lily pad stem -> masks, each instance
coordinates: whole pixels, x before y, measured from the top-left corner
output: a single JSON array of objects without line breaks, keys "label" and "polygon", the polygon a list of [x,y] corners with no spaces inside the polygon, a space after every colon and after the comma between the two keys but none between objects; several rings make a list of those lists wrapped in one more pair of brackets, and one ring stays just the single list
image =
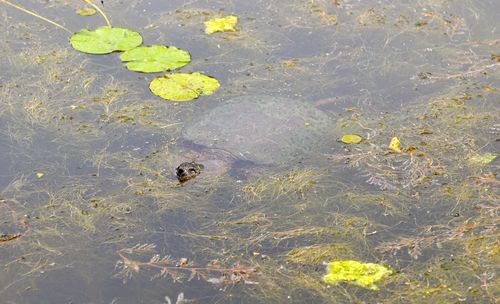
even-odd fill
[{"label": "lily pad stem", "polygon": [[62,29],[71,34],[74,33],[70,31],[70,30],[63,26],[49,19],[39,15],[36,13],[24,8],[14,4],[6,0],[0,0],[0,2],[2,2],[15,8],[29,14],[34,16],[45,21]]},{"label": "lily pad stem", "polygon": [[99,12],[104,19],[107,24],[107,26],[111,28],[112,26],[109,20],[103,11],[96,5],[90,0],[82,0],[84,1],[90,5],[97,11]]}]

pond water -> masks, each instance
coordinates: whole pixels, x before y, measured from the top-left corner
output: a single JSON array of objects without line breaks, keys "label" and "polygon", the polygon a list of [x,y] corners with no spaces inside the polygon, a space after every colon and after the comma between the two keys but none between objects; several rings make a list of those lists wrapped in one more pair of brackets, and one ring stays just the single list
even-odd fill
[{"label": "pond water", "polygon": [[[141,33],[145,45],[171,45],[190,52],[192,61],[179,72],[199,72],[216,78],[222,85],[211,95],[187,102],[169,102],[150,93],[148,83],[162,73],[146,74],[126,70],[117,53],[91,56],[70,48],[69,33],[0,1],[0,298],[2,303],[455,303],[494,303],[500,296],[499,182],[500,114],[499,102],[500,64],[498,22],[499,0],[469,0],[371,1],[351,0],[215,1],[95,1],[116,27],[127,27]],[[297,100],[328,115],[332,126],[321,135],[321,144],[303,150],[294,158],[261,165],[241,159],[219,177],[204,173],[180,186],[175,177],[175,167],[201,147],[186,142],[182,131],[234,97],[258,94]],[[79,16],[74,10],[88,6],[84,1],[50,0],[10,1],[75,31],[105,25],[101,15]],[[393,272],[376,283],[377,291],[344,282],[334,285],[325,283],[326,263],[346,260],[382,264]],[[238,15],[237,31],[206,35],[203,23],[210,18]],[[357,134],[363,139],[359,144],[345,144],[340,139],[347,134]],[[388,147],[394,136],[400,140],[400,147]],[[308,148],[308,138],[295,145]],[[288,143],[282,149],[296,149]]]}]

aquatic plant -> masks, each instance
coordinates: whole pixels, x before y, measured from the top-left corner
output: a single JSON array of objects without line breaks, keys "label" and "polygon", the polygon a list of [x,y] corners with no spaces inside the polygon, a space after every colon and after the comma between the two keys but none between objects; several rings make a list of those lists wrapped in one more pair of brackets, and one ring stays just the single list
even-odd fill
[{"label": "aquatic plant", "polygon": [[306,246],[295,248],[287,253],[287,262],[292,264],[309,265],[315,266],[333,260],[341,260],[347,258],[353,258],[355,254],[352,249],[346,244],[315,244],[317,245]]},{"label": "aquatic plant", "polygon": [[[70,42],[73,48],[81,52],[100,55],[120,51],[129,51],[121,55],[122,61],[128,62],[126,65],[128,69],[140,72],[161,72],[182,67],[190,62],[190,54],[175,47],[154,46],[138,48],[143,42],[141,35],[134,31],[124,28],[114,28],[103,11],[90,0],[83,0],[100,13],[107,23],[106,27],[99,27],[93,30],[83,29],[70,37]],[[154,94],[166,100],[179,101],[186,101],[198,98],[201,95],[211,95],[219,86],[219,82],[214,78],[198,73],[189,74],[174,74],[156,78],[151,81],[150,88]],[[1,1],[17,9],[25,12],[50,23],[66,31],[72,33],[67,28],[34,12],[13,4],[6,0]],[[231,15],[228,22],[215,22],[218,27],[228,24],[235,24],[237,18]],[[223,30],[230,30],[226,25]]]},{"label": "aquatic plant", "polygon": [[157,45],[153,45],[148,47],[139,47],[126,51],[120,55],[120,59],[124,62],[128,62],[126,64],[127,69],[135,71],[148,73],[159,72],[181,68],[189,63],[191,59],[189,53],[174,47],[170,47]]},{"label": "aquatic plant", "polygon": [[347,144],[357,144],[361,142],[363,138],[358,135],[352,134],[345,134],[347,135],[343,135],[340,140],[344,143]]},{"label": "aquatic plant", "polygon": [[261,272],[256,268],[252,268],[242,267],[238,265],[230,268],[223,268],[217,265],[209,265],[206,267],[194,267],[187,258],[174,259],[169,256],[162,256],[155,254],[146,261],[131,258],[130,255],[146,254],[150,254],[154,252],[155,244],[138,244],[132,247],[120,249],[117,253],[121,259],[116,263],[116,267],[119,271],[114,277],[122,278],[125,282],[133,276],[133,273],[138,273],[142,268],[149,269],[155,269],[159,272],[152,277],[152,279],[169,277],[175,281],[180,281],[185,279],[189,281],[195,278],[200,279],[213,284],[222,285],[242,283],[247,284],[258,284],[254,278]]},{"label": "aquatic plant", "polygon": [[117,51],[127,51],[133,49],[142,44],[142,38],[139,33],[133,31],[125,28],[100,27],[90,31],[85,28],[71,36],[70,41],[73,48],[84,53],[95,54],[106,54]]},{"label": "aquatic plant", "polygon": [[164,75],[164,76],[153,79],[150,84],[150,90],[156,95],[165,99],[175,101],[188,101],[197,98],[201,95],[211,95],[219,86],[219,82],[214,78],[198,73],[192,73],[188,74],[182,73],[175,73],[177,74]]},{"label": "aquatic plant", "polygon": [[295,169],[283,175],[269,176],[252,180],[241,188],[242,193],[243,191],[245,199],[252,201],[260,201],[268,199],[274,200],[283,197],[281,196],[297,195],[303,198],[308,190],[313,189],[319,176],[315,170],[307,168],[302,169]]}]

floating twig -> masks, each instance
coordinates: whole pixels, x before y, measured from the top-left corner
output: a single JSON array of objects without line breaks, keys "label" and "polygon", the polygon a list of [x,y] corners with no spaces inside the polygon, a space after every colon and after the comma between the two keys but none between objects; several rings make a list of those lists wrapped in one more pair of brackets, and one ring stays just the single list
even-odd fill
[{"label": "floating twig", "polygon": [[205,267],[193,267],[186,257],[178,260],[173,259],[169,256],[162,256],[155,254],[147,261],[142,261],[131,258],[130,255],[139,254],[154,253],[155,244],[138,244],[130,248],[124,248],[116,251],[120,258],[115,267],[121,270],[114,276],[122,278],[124,282],[130,279],[134,273],[138,273],[142,268],[156,269],[160,271],[152,277],[152,279],[169,277],[175,281],[179,281],[183,279],[191,280],[194,278],[202,279],[210,283],[220,285],[224,285],[241,283],[250,284],[259,284],[251,278],[261,272],[256,268],[249,268],[237,266],[230,268],[220,268],[216,265],[212,265]]}]

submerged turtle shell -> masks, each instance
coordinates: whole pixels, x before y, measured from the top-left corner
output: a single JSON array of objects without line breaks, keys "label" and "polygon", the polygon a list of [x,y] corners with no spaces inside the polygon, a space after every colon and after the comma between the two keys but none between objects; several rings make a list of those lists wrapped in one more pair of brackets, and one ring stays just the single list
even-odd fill
[{"label": "submerged turtle shell", "polygon": [[287,98],[257,95],[249,95],[235,98],[227,101],[204,114],[194,123],[185,129],[184,137],[196,144],[212,148],[225,150],[240,159],[248,160],[260,164],[270,164],[294,159],[303,154],[314,149],[325,137],[325,133],[333,124],[332,120],[323,112],[308,104]]}]

